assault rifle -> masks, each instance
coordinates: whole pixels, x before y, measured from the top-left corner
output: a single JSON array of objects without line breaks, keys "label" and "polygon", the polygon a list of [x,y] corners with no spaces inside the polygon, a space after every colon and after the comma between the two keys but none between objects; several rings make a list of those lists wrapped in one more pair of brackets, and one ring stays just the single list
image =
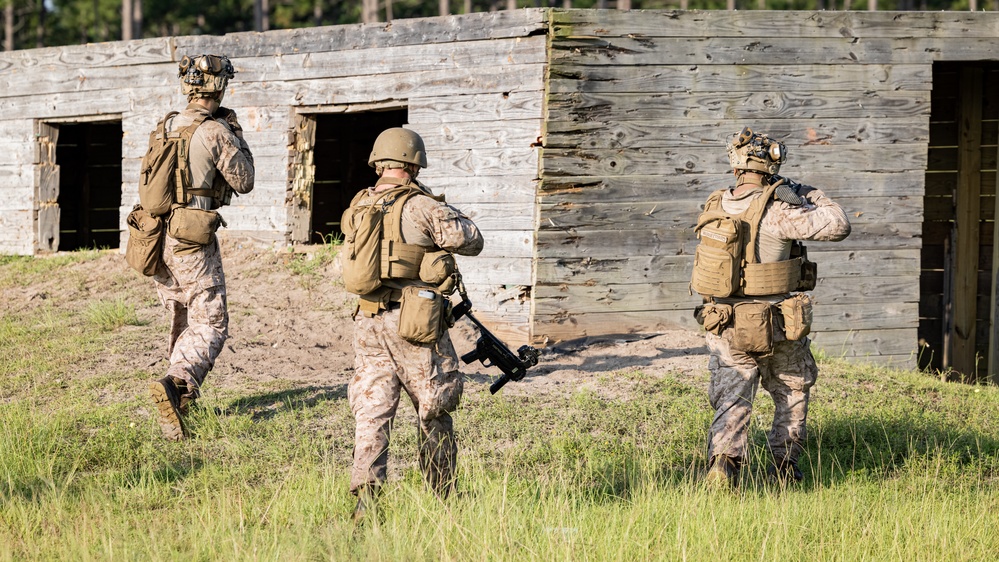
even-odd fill
[{"label": "assault rifle", "polygon": [[502,341],[497,338],[476,319],[471,313],[472,303],[462,294],[462,301],[452,308],[452,316],[455,321],[463,316],[468,318],[478,329],[480,336],[476,343],[475,350],[461,356],[462,361],[467,364],[477,360],[481,362],[484,367],[497,366],[504,374],[490,386],[490,393],[495,394],[509,381],[519,381],[523,379],[528,369],[538,363],[540,352],[536,349],[528,345],[524,345],[519,348],[516,356]]}]

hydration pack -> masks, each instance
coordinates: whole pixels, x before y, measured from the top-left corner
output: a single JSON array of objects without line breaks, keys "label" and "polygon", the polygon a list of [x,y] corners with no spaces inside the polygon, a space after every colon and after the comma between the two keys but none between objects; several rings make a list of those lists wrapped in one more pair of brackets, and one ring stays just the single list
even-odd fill
[{"label": "hydration pack", "polygon": [[366,190],[359,192],[341,218],[341,228],[345,236],[345,245],[342,263],[344,285],[347,291],[359,295],[367,295],[381,288],[384,280],[397,279],[416,279],[420,277],[420,269],[427,249],[421,246],[404,243],[402,235],[402,209],[406,201],[413,196],[426,196],[441,200],[414,186],[404,186],[373,194]]},{"label": "hydration pack", "polygon": [[197,129],[206,119],[207,115],[199,115],[193,123],[176,131],[166,131],[166,122],[179,113],[173,110],[159,121],[154,131],[150,134],[149,147],[141,162],[141,172],[139,188],[139,197],[142,208],[154,217],[168,215],[174,204],[187,205],[193,195],[214,196],[213,190],[193,190],[189,165],[189,148],[191,139]]}]

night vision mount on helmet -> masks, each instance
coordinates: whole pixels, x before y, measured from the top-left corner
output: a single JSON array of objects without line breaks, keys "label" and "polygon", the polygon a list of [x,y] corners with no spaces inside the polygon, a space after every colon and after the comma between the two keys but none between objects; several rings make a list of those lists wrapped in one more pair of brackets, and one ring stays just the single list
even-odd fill
[{"label": "night vision mount on helmet", "polygon": [[734,136],[727,146],[730,163],[734,170],[747,170],[772,175],[777,174],[782,164],[786,161],[787,153],[784,143],[771,139],[765,134],[754,133],[749,127],[745,127],[739,134]]},{"label": "night vision mount on helmet", "polygon": [[179,64],[179,76],[182,82],[181,90],[184,95],[209,95],[219,92],[224,92],[230,78],[234,76],[235,70],[228,57],[204,54],[192,57],[184,55]]}]

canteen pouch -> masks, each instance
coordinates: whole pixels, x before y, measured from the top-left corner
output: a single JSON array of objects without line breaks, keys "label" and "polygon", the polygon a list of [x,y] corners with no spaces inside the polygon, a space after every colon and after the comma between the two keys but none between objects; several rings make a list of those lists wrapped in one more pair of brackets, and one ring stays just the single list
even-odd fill
[{"label": "canteen pouch", "polygon": [[419,273],[420,280],[431,285],[440,285],[457,270],[455,260],[453,254],[444,250],[436,252],[428,252],[422,257]]},{"label": "canteen pouch", "polygon": [[169,219],[167,233],[172,237],[180,242],[200,246],[209,244],[218,228],[223,224],[221,217],[216,211],[208,211],[200,209],[184,207],[177,207],[172,212]]},{"label": "canteen pouch", "polygon": [[431,287],[408,286],[403,288],[402,292],[399,325],[399,335],[411,343],[422,344],[435,343],[440,336],[444,320],[443,315],[445,308],[443,295],[435,288]]},{"label": "canteen pouch", "polygon": [[730,324],[733,312],[733,307],[727,304],[707,303],[695,309],[695,317],[699,324],[701,324],[705,330],[719,336],[725,328]]},{"label": "canteen pouch", "polygon": [[733,306],[734,326],[732,344],[734,349],[749,353],[766,354],[771,353],[773,345],[773,331],[772,304],[768,302],[740,302]]},{"label": "canteen pouch", "polygon": [[811,298],[806,293],[798,293],[781,302],[780,307],[782,313],[784,326],[784,333],[787,340],[794,341],[800,340],[809,334],[813,318],[813,307]]},{"label": "canteen pouch", "polygon": [[163,218],[153,216],[142,208],[141,205],[136,205],[126,220],[129,231],[129,236],[126,248],[125,258],[128,265],[144,276],[153,276],[162,260],[163,232]]}]

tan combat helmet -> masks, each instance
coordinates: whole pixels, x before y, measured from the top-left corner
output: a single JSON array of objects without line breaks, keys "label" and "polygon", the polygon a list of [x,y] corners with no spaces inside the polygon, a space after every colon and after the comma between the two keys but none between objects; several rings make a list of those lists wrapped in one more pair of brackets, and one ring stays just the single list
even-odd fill
[{"label": "tan combat helmet", "polygon": [[179,76],[182,82],[181,88],[183,94],[192,97],[213,97],[216,93],[225,91],[229,79],[234,76],[235,71],[228,57],[204,54],[191,57],[184,55],[179,64]]},{"label": "tan combat helmet", "polygon": [[786,147],[782,142],[770,139],[766,134],[754,133],[749,127],[745,127],[739,134],[735,135],[727,145],[728,154],[732,168],[737,171],[753,171],[771,175],[777,174],[781,166],[786,160]]},{"label": "tan combat helmet", "polygon": [[423,139],[416,132],[400,127],[388,129],[382,132],[375,141],[368,162],[371,167],[376,167],[377,162],[388,160],[398,162],[412,164],[423,168],[427,168],[427,162],[425,146]]}]

